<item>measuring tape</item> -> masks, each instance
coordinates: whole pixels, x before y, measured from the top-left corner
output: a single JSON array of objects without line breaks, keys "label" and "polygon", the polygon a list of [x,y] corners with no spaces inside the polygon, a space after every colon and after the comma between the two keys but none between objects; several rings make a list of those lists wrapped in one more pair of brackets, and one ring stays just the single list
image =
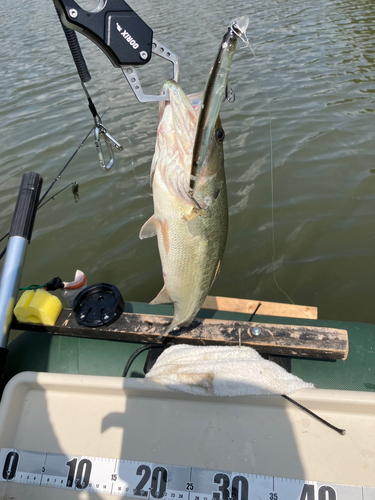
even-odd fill
[{"label": "measuring tape", "polygon": [[183,500],[375,500],[375,487],[349,486],[250,474],[144,462],[84,456],[40,452],[3,448],[0,452],[1,481],[72,490],[81,490],[118,496],[148,499]]}]

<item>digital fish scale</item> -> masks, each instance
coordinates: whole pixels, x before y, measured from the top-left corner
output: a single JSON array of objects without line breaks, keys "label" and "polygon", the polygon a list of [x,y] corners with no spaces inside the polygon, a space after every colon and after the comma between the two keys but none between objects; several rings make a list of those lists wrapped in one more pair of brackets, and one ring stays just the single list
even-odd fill
[{"label": "digital fish scale", "polygon": [[375,488],[318,482],[206,469],[144,462],[21,450],[17,449],[3,448],[0,452],[1,481],[11,482],[71,490],[81,490],[123,497],[174,500],[375,500]]}]

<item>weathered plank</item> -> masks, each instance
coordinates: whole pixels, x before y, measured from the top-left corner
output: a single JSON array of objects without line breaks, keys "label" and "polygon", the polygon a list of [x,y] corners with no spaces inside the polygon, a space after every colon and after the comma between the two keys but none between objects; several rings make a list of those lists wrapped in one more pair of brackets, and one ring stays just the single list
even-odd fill
[{"label": "weathered plank", "polygon": [[208,296],[202,306],[201,308],[218,310],[252,314],[256,311],[258,315],[269,316],[288,317],[295,318],[314,319],[318,319],[318,311],[317,307],[292,304],[287,304],[270,302],[217,296]]},{"label": "weathered plank", "polygon": [[[184,343],[200,345],[244,345],[252,347],[260,353],[298,357],[307,357],[325,359],[346,359],[348,352],[348,336],[346,330],[309,326],[281,325],[207,319],[196,319],[190,326],[169,334],[168,339],[178,343]],[[172,317],[154,315],[125,313],[112,325],[96,328],[90,328],[77,324],[72,309],[64,309],[54,326],[49,326],[29,324],[20,324],[14,319],[12,329],[35,331],[42,331],[52,334],[110,340],[145,343],[154,342],[170,322]],[[260,335],[255,335],[254,327],[259,327]]]}]

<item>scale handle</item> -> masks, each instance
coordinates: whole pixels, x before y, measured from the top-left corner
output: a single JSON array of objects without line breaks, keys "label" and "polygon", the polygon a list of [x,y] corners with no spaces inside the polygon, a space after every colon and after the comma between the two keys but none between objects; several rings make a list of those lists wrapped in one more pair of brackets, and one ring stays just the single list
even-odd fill
[{"label": "scale handle", "polygon": [[15,209],[9,234],[9,238],[16,236],[24,237],[30,243],[32,233],[42,184],[42,177],[38,174],[34,172],[28,172],[23,176]]}]

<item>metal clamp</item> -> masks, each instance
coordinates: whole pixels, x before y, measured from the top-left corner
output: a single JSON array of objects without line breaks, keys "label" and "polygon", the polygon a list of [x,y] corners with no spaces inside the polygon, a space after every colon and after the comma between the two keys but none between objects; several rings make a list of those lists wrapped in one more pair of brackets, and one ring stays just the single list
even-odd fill
[{"label": "metal clamp", "polygon": [[[113,151],[112,146],[113,144],[119,151],[123,151],[123,147],[109,134],[107,129],[101,122],[94,118],[96,125],[94,133],[95,135],[95,144],[97,151],[101,168],[105,171],[111,170],[115,160]],[[110,159],[106,165],[104,158],[103,152],[100,139],[101,137],[103,138],[107,148]]]},{"label": "metal clamp", "polygon": [[[173,79],[178,82],[179,74],[179,57],[153,37],[153,31],[130,7],[124,0],[100,0],[97,8],[90,12],[83,9],[73,0],[53,0],[60,16],[62,24],[69,30],[78,31],[96,44],[106,55],[115,67],[120,67],[124,74],[136,97],[141,102],[152,102],[170,99],[168,95],[149,95],[144,93],[135,68],[145,65],[150,61],[152,53],[172,63],[174,67],[173,74]],[[86,78],[81,81],[88,81]]]},{"label": "metal clamp", "polygon": [[[169,96],[164,90],[162,95],[153,95],[145,94],[141,86],[140,81],[134,66],[121,66],[123,73],[134,93],[139,102],[151,102],[169,100]],[[154,38],[152,44],[152,53],[172,63],[173,65],[173,79],[178,83],[180,67],[179,57],[170,50],[167,47],[160,43]]]}]

